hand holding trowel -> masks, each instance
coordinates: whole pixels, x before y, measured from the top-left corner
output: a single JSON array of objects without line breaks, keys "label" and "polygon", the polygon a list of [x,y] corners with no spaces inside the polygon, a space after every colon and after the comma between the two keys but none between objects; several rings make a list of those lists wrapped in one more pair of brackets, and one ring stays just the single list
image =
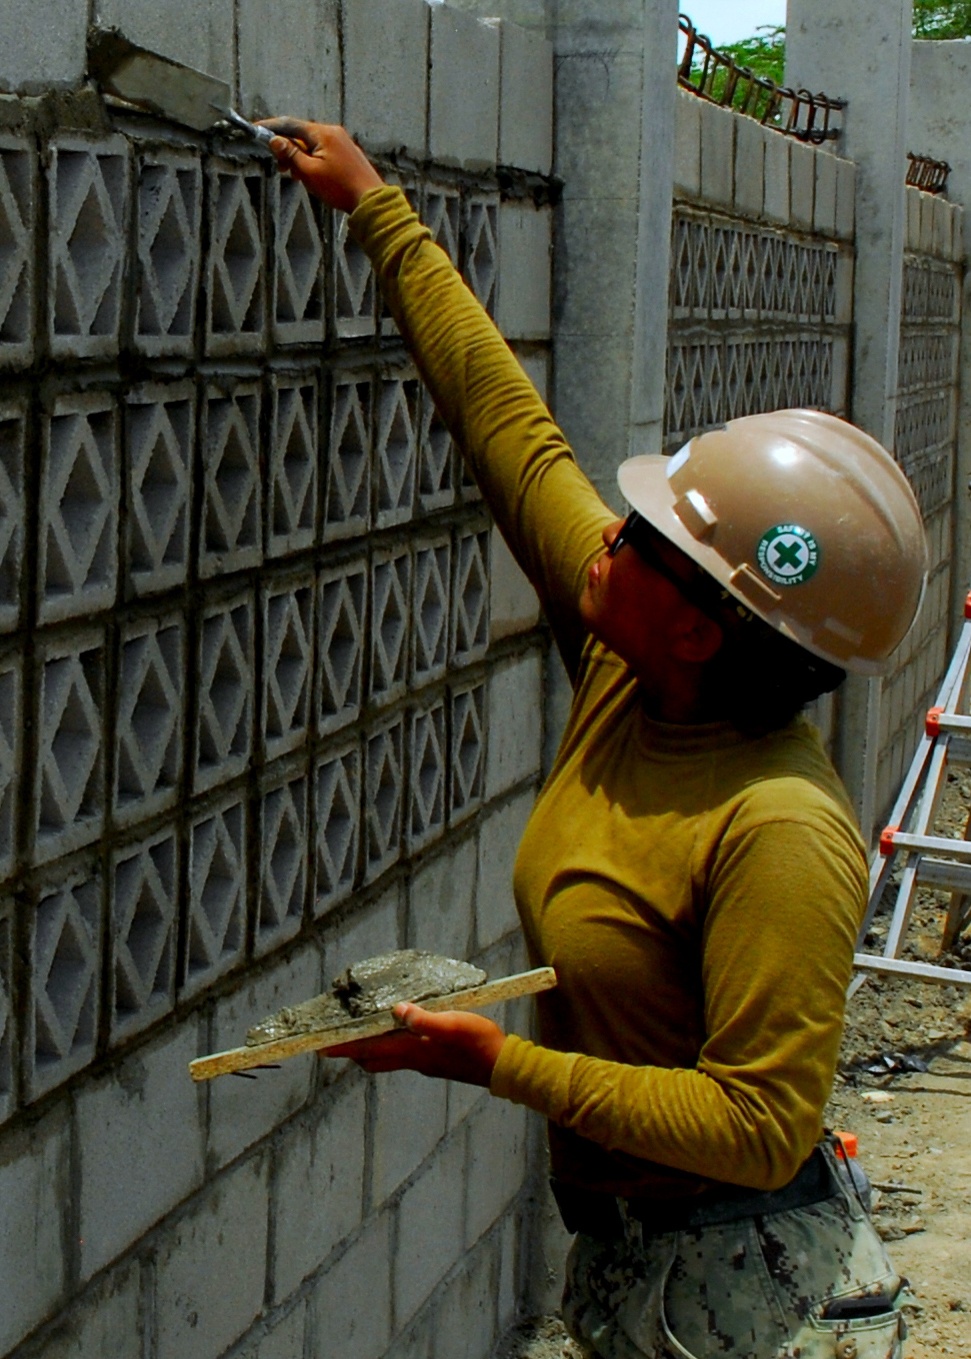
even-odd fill
[{"label": "hand holding trowel", "polygon": [[231,92],[228,84],[214,77],[137,46],[115,29],[94,29],[88,43],[88,72],[102,89],[148,111],[201,132],[208,131],[221,122],[226,122],[263,144],[268,144],[275,134],[268,129],[249,122],[231,107]]}]

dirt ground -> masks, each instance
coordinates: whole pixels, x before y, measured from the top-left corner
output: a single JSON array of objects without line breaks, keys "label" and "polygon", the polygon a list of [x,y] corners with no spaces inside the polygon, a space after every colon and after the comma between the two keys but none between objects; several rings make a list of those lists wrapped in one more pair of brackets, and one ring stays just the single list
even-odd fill
[{"label": "dirt ground", "polygon": [[[873,1218],[898,1270],[908,1277],[920,1304],[904,1349],[905,1359],[930,1359],[945,1355],[971,1357],[971,985],[946,985],[871,973],[849,1000],[840,1064],[826,1117],[828,1126],[857,1134],[860,1161],[873,1184]],[[947,895],[920,891],[901,956],[971,970],[971,929],[966,931],[949,956],[939,956]],[[556,1317],[545,1317],[523,1325],[503,1346],[497,1359],[575,1359],[576,1351]],[[962,835],[971,798],[971,773],[952,774],[935,827],[937,834]],[[880,953],[890,919],[885,907],[876,914],[866,951]]]}]

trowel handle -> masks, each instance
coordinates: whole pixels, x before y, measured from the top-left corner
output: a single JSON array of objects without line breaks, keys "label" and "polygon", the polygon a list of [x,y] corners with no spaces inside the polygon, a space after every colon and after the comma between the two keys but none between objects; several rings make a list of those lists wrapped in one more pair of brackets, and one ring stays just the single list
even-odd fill
[{"label": "trowel handle", "polygon": [[268,128],[257,125],[245,119],[233,109],[228,109],[225,113],[226,120],[239,129],[245,132],[261,144],[268,145],[276,134]]}]

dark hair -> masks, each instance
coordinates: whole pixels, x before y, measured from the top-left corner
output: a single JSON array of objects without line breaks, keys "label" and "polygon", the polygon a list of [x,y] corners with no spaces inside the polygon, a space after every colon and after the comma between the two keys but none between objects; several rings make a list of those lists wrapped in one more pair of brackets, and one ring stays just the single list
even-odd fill
[{"label": "dark hair", "polygon": [[703,667],[701,696],[706,709],[729,721],[745,736],[759,737],[787,725],[804,707],[822,694],[836,689],[846,678],[845,670],[813,654],[754,616],[740,617],[726,609],[718,620],[723,629],[723,642],[715,656]]}]

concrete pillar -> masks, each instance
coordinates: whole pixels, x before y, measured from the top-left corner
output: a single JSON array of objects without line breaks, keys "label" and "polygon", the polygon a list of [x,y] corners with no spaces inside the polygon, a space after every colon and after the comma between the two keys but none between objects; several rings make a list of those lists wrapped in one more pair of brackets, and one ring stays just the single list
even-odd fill
[{"label": "concrete pillar", "polygon": [[[915,41],[912,45],[908,149],[949,163],[951,168],[946,191],[947,199],[971,215],[971,107],[966,96],[971,78],[971,43],[960,41]],[[959,390],[955,495],[954,499],[951,631],[954,637],[963,619],[964,596],[971,578],[971,496],[971,383],[962,380]],[[971,372],[971,326],[964,322],[961,329],[959,374]],[[966,274],[962,304],[962,317],[971,316],[971,276]],[[969,228],[965,222],[965,241]]]},{"label": "concrete pillar", "polygon": [[[902,291],[902,266],[906,227],[905,181],[907,118],[911,60],[912,0],[871,0],[849,5],[843,0],[787,0],[786,84],[847,99],[839,153],[856,162],[856,259],[851,419],[889,448],[893,447]],[[841,692],[840,734],[836,750],[838,768],[855,802],[865,838],[872,836],[878,747],[881,683],[851,678]]]},{"label": "concrete pillar", "polygon": [[563,198],[557,215],[554,274],[554,409],[581,462],[606,498],[617,505],[616,465],[632,451],[661,451],[671,203],[673,187],[678,5],[675,0],[613,0],[595,7],[577,0],[557,0],[552,33],[556,55],[556,172],[563,181]]}]

